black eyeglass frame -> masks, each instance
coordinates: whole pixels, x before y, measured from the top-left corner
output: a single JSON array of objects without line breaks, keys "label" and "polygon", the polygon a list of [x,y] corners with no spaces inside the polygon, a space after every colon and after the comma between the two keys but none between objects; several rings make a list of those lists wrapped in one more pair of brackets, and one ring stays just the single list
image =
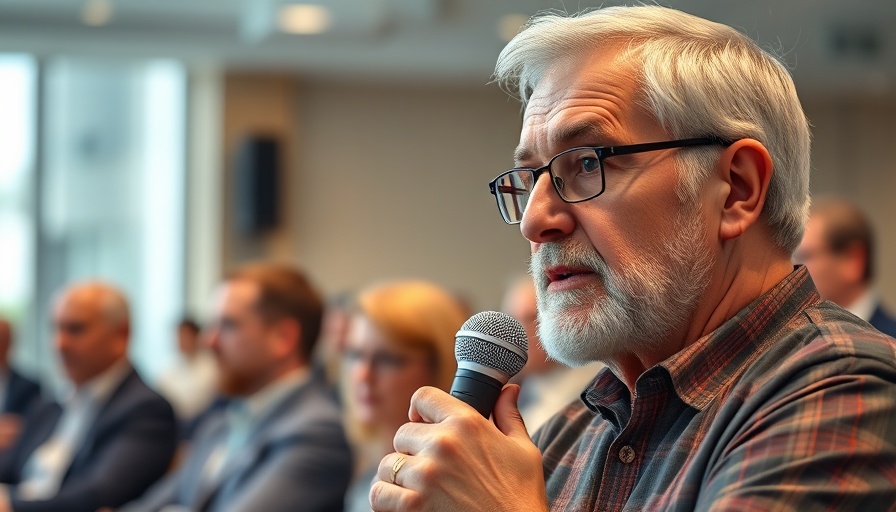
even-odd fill
[{"label": "black eyeglass frame", "polygon": [[[500,174],[489,183],[490,193],[495,197],[497,205],[505,223],[512,225],[521,223],[521,219],[517,221],[511,221],[505,207],[502,207],[497,182],[509,174],[525,171],[531,172],[533,188],[542,174],[547,171],[550,177],[552,186],[564,202],[571,204],[587,201],[599,196],[606,190],[604,167],[604,159],[615,156],[677,148],[712,145],[730,146],[734,142],[718,137],[699,137],[665,141],[614,146],[581,146],[568,149],[552,157],[546,165],[538,168],[514,168]],[[597,156],[601,175],[601,190],[593,195],[582,199],[568,200],[558,187],[557,182],[558,177],[554,175],[551,167],[556,159],[568,153],[583,150],[593,150]]]}]

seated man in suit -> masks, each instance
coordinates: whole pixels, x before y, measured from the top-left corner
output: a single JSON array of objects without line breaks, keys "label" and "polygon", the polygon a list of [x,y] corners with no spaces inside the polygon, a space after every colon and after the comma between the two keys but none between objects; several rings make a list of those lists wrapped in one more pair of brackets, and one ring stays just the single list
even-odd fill
[{"label": "seated man in suit", "polygon": [[38,405],[27,418],[21,436],[14,446],[0,456],[0,482],[7,484],[0,499],[0,511],[93,512],[103,506],[118,506],[138,496],[165,472],[171,461],[176,445],[176,424],[172,408],[164,399],[147,387],[128,362],[127,355],[130,321],[127,301],[120,291],[105,283],[89,282],[70,287],[59,296],[53,312],[54,344],[73,391],[60,404],[48,403]]},{"label": "seated man in suit", "polygon": [[153,487],[139,500],[124,507],[127,512],[169,511],[174,510],[243,512],[311,511],[341,511],[352,468],[349,450],[340,422],[340,412],[325,383],[310,371],[309,362],[320,329],[322,310],[322,299],[301,273],[288,266],[261,263],[243,267],[228,277],[218,292],[215,308],[215,320],[205,338],[218,362],[220,392],[232,398],[224,409],[204,422],[193,438],[191,448],[181,468]]},{"label": "seated man in suit", "polygon": [[880,331],[892,337],[896,337],[896,320],[883,307],[872,286],[874,274],[874,239],[872,227],[867,218],[858,207],[842,199],[824,198],[813,203],[810,217],[805,229],[802,241],[794,256],[796,262],[805,264],[822,298],[832,301],[870,324]]},{"label": "seated man in suit", "polygon": [[39,401],[41,392],[39,384],[25,377],[9,365],[9,354],[13,339],[13,329],[9,322],[0,317],[0,450],[4,450],[12,444],[17,437],[21,426],[21,418]]}]

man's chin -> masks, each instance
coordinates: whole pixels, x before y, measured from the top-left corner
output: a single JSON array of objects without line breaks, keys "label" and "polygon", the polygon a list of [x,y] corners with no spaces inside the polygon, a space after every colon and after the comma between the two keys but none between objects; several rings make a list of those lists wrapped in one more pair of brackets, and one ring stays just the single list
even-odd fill
[{"label": "man's chin", "polygon": [[247,384],[244,380],[233,377],[222,376],[219,381],[218,386],[218,392],[225,397],[239,397],[247,395],[247,390],[249,386]]}]

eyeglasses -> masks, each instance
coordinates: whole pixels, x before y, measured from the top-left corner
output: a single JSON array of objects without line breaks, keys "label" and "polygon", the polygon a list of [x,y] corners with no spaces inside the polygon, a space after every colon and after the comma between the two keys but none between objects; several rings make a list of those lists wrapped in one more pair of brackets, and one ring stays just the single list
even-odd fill
[{"label": "eyeglasses", "polygon": [[516,224],[520,223],[532,192],[539,177],[546,171],[550,176],[552,185],[562,199],[568,203],[577,203],[592,199],[602,194],[605,188],[604,170],[607,159],[618,156],[669,149],[695,146],[718,145],[728,146],[733,143],[717,137],[701,137],[667,141],[615,146],[587,147],[576,147],[562,152],[553,157],[545,166],[536,169],[530,168],[515,168],[501,174],[489,183],[490,193],[495,196],[501,215],[507,224]]},{"label": "eyeglasses", "polygon": [[401,354],[383,350],[381,351],[366,352],[359,349],[349,348],[344,352],[344,360],[347,365],[356,365],[365,362],[370,365],[371,369],[377,373],[394,372],[404,369],[416,359],[426,360],[426,358],[422,358],[415,357],[409,354]]}]

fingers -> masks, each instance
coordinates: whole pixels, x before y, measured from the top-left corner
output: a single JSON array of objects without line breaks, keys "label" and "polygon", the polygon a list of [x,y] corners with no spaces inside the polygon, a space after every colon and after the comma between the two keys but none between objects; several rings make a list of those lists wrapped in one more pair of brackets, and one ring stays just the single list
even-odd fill
[{"label": "fingers", "polygon": [[393,440],[393,448],[398,452],[408,454],[417,454],[427,448],[431,441],[432,426],[434,425],[421,423],[406,423],[397,430]]},{"label": "fingers", "polygon": [[381,481],[375,481],[372,485],[370,490],[369,497],[371,509],[375,512],[386,512],[402,510],[421,510],[422,501],[419,493],[413,490],[407,489]]},{"label": "fingers", "polygon": [[413,457],[404,453],[394,452],[385,456],[381,461],[377,469],[377,478],[383,482],[395,485],[402,486],[402,482],[406,480],[403,476],[409,472],[413,464],[411,460]]},{"label": "fingers", "polygon": [[409,419],[414,422],[439,423],[451,416],[473,413],[479,415],[472,407],[447,393],[437,388],[427,386],[417,390],[411,398],[409,414]]},{"label": "fingers", "polygon": [[377,470],[377,480],[372,484],[369,496],[371,507],[374,511],[413,510],[419,509],[420,497],[418,492],[403,487],[403,482],[407,483],[410,467],[413,463],[410,455],[399,453],[392,453],[385,456],[380,463]]},{"label": "fingers", "polygon": [[509,437],[524,438],[528,441],[530,437],[520,413],[518,407],[517,403],[520,391],[520,386],[515,384],[511,384],[504,387],[496,403],[493,413],[493,418],[495,423],[499,430]]}]

